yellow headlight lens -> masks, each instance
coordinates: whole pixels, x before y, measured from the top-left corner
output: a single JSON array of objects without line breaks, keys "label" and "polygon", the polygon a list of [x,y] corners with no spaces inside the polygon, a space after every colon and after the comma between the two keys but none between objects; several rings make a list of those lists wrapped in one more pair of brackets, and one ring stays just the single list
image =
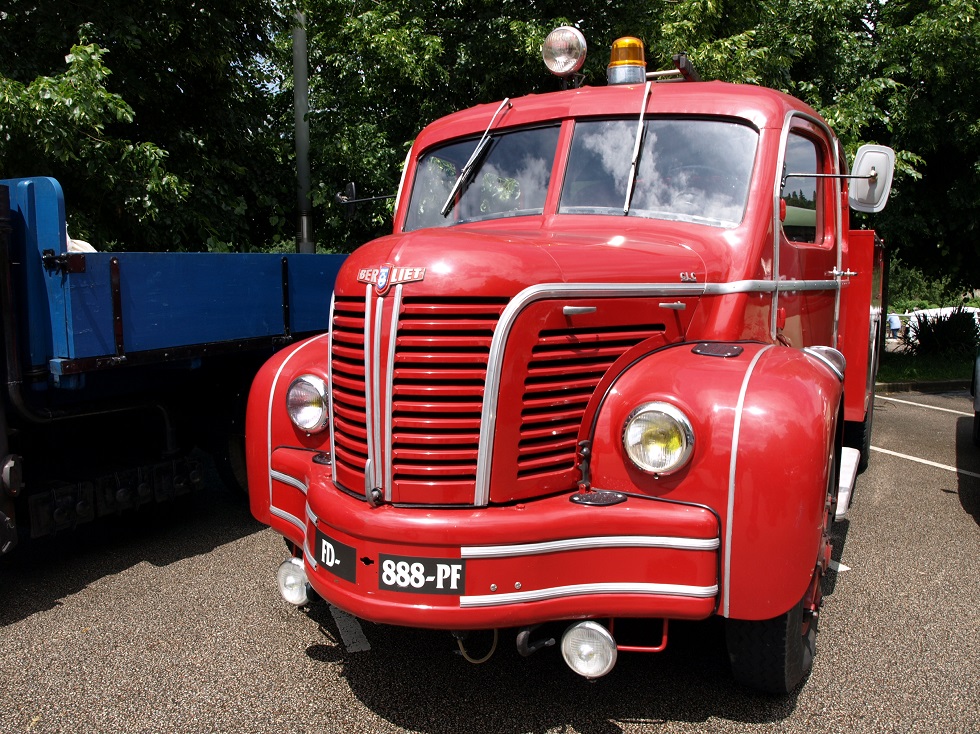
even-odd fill
[{"label": "yellow headlight lens", "polygon": [[688,462],[693,452],[694,438],[692,425],[684,413],[674,406],[663,402],[654,402],[642,405],[632,412],[625,423],[623,434],[623,444],[628,456],[638,468],[651,473],[666,474],[677,470]]}]

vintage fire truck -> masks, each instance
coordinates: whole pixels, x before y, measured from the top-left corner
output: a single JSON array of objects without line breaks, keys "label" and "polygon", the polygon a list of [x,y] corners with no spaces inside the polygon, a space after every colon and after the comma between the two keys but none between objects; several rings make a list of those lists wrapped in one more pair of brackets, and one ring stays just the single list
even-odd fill
[{"label": "vintage fire truck", "polygon": [[[604,88],[574,83],[585,49],[580,32],[565,26],[549,36],[542,54],[567,88],[468,109],[434,122],[419,134],[409,153],[395,207],[393,233],[361,247],[342,266],[334,289],[330,331],[281,351],[256,375],[246,417],[251,512],[284,536],[292,554],[278,571],[285,599],[304,605],[311,591],[353,616],[377,623],[454,631],[465,653],[467,631],[509,630],[524,654],[554,643],[549,628],[562,625],[560,648],[569,667],[590,679],[609,673],[621,651],[659,651],[667,644],[669,621],[724,617],[729,658],[737,681],[764,691],[790,692],[811,669],[823,578],[831,558],[830,524],[846,511],[856,474],[868,455],[880,315],[882,248],[872,231],[850,230],[848,208],[878,212],[887,199],[895,162],[891,149],[870,145],[859,151],[850,173],[840,142],[815,110],[785,94],[756,86],[700,81],[684,54],[674,57],[678,72],[647,72],[640,40],[616,41]],[[626,620],[653,633],[638,645],[616,642]]]}]

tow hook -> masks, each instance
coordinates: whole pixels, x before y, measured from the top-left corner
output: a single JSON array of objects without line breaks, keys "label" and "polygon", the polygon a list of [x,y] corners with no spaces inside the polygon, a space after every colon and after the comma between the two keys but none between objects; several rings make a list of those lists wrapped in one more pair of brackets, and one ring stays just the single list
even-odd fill
[{"label": "tow hook", "polygon": [[553,637],[543,638],[533,642],[531,640],[531,634],[541,625],[532,626],[521,628],[517,634],[516,643],[519,654],[523,657],[529,657],[536,652],[543,648],[553,646],[557,643]]},{"label": "tow hook", "polygon": [[466,648],[465,643],[471,639],[472,631],[455,631],[452,633],[457,642],[459,653],[466,660],[472,664],[477,665],[487,662],[494,654],[496,650],[499,634],[499,630],[495,629],[492,632],[493,636],[492,643],[488,652],[481,658],[474,658]]}]

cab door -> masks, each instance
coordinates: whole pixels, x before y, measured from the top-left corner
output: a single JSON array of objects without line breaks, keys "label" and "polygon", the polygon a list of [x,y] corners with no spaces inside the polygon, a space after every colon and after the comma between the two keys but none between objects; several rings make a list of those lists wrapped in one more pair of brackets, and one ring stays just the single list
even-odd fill
[{"label": "cab door", "polygon": [[795,347],[819,345],[835,346],[839,300],[840,207],[839,182],[835,165],[836,158],[828,131],[815,120],[801,116],[791,116],[783,133],[781,157],[782,184],[778,195],[779,223],[776,246],[778,250],[777,336],[783,342]]}]

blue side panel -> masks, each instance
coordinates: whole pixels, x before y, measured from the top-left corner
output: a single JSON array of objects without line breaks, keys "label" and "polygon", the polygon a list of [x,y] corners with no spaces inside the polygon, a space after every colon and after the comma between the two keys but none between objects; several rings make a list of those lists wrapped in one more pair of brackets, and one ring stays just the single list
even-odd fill
[{"label": "blue side panel", "polygon": [[[286,333],[282,285],[282,255],[198,253],[86,253],[86,271],[67,276],[74,342],[66,358],[77,359],[116,354],[112,307],[111,260],[118,259],[124,353],[282,335]],[[336,274],[343,256],[287,254],[288,265],[290,332],[321,331],[328,329],[330,299]]]},{"label": "blue side panel", "polygon": [[291,254],[287,256],[289,271],[289,292],[291,319],[291,329],[293,333],[319,332],[326,331],[329,327],[329,308],[337,274],[347,255],[333,255]]},{"label": "blue side panel", "polygon": [[[14,231],[12,261],[18,267],[18,321],[24,324],[32,366],[44,366],[56,374],[64,372],[64,362],[201,345],[203,354],[211,344],[323,331],[329,327],[329,306],[336,276],[345,256],[297,254],[141,253],[84,253],[84,268],[67,271],[42,266],[42,252],[49,249],[56,255],[66,254],[65,205],[60,185],[51,177],[0,181],[10,188]],[[113,265],[118,269],[119,312],[113,311]],[[123,341],[118,348],[115,327],[120,321]],[[288,282],[288,310],[282,288]]]}]

